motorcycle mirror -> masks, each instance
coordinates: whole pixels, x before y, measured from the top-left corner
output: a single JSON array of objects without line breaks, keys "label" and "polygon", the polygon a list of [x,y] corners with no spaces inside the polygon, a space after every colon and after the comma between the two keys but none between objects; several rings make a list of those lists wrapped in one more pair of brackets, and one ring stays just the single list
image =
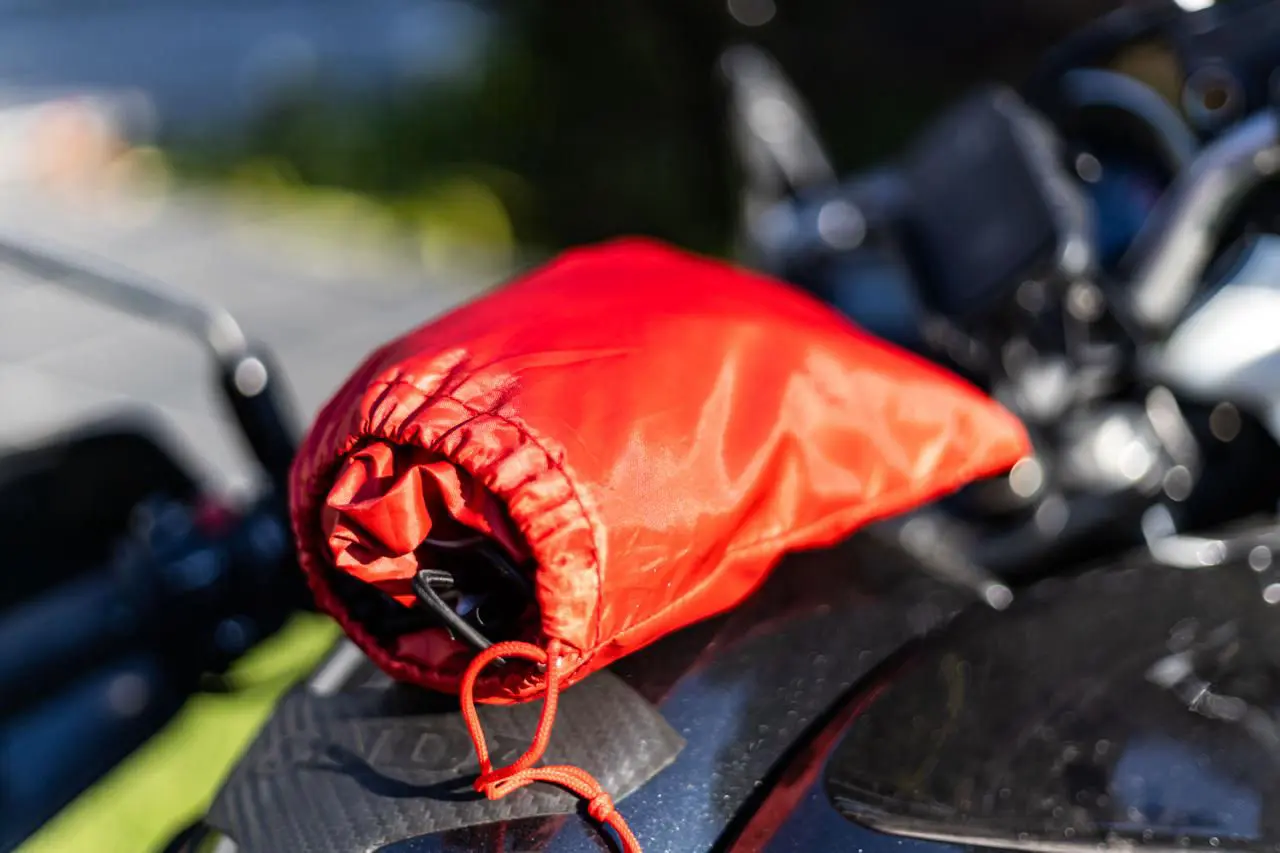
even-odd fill
[{"label": "motorcycle mirror", "polygon": [[719,63],[720,77],[728,88],[730,137],[735,156],[743,173],[742,210],[742,227],[748,239],[758,243],[757,232],[764,224],[761,220],[782,200],[806,189],[835,185],[837,178],[836,171],[817,133],[815,124],[800,94],[787,79],[778,63],[760,48],[750,45],[737,45],[722,52]]},{"label": "motorcycle mirror", "polygon": [[0,264],[94,301],[110,309],[187,333],[201,342],[217,364],[222,393],[246,443],[277,489],[283,491],[296,447],[297,425],[280,372],[265,347],[250,342],[233,316],[224,310],[169,291],[162,285],[128,271],[109,269],[105,262],[77,262],[63,253],[0,237]]}]

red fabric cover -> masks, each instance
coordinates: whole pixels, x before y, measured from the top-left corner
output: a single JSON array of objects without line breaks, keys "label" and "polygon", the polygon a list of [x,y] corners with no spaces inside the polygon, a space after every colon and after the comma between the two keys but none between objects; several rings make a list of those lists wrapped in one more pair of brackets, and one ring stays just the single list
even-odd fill
[{"label": "red fabric cover", "polygon": [[[292,519],[304,568],[318,601],[391,676],[453,693],[474,651],[435,628],[383,648],[349,616],[325,579],[334,565],[411,605],[410,579],[429,556],[422,540],[482,532],[536,561],[536,610],[530,607],[521,638],[542,646],[559,639],[565,686],[672,631],[734,606],[758,586],[783,553],[835,543],[866,522],[895,514],[1007,468],[1030,449],[1015,417],[955,377],[858,330],[820,302],[767,278],[636,239],[571,252],[537,271],[391,342],[372,354],[324,407],[296,459],[292,480]],[[476,686],[479,701],[502,703],[529,699],[543,689],[543,674],[532,666],[492,667]]]}]

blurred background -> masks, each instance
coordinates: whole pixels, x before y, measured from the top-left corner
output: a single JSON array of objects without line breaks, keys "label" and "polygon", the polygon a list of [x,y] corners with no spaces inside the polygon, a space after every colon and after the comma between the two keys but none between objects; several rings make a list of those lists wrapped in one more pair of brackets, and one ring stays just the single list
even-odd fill
[{"label": "blurred background", "polygon": [[[961,91],[984,79],[1019,81],[1051,44],[1116,4],[1099,0],[857,0],[557,0],[553,2],[420,0],[0,0],[0,237],[68,249],[145,274],[174,291],[226,305],[279,355],[306,418],[364,354],[382,341],[563,247],[622,234],[647,234],[718,256],[733,252],[743,184],[727,133],[728,100],[719,61],[726,48],[745,41],[768,49],[807,101],[838,172],[854,172],[892,154],[920,124]],[[251,486],[251,465],[218,413],[205,362],[189,342],[6,272],[0,280],[0,444],[15,447],[91,418],[145,405],[209,489],[233,495]],[[97,784],[20,849],[31,852],[154,850],[203,810],[224,774],[286,685],[313,665],[335,636],[324,620],[300,618],[236,666],[248,689],[198,697],[153,741]],[[42,739],[0,735],[0,792],[21,782],[3,763],[19,749],[54,749],[56,730]]]},{"label": "blurred background", "polygon": [[462,257],[488,264],[522,249],[536,254],[622,232],[644,232],[714,253],[729,246],[735,175],[725,140],[723,88],[715,73],[718,54],[735,41],[753,41],[775,55],[808,102],[842,172],[889,154],[925,116],[978,79],[1018,80],[1061,35],[1113,5],[1102,0],[985,0],[980,4],[805,2],[780,8],[771,0],[623,0],[604,9],[585,1],[548,4],[378,0],[199,4],[4,1],[0,6],[0,83],[3,89],[6,178],[102,190],[127,183],[198,188],[303,209],[311,220],[342,223],[347,242],[410,244],[429,269]]}]

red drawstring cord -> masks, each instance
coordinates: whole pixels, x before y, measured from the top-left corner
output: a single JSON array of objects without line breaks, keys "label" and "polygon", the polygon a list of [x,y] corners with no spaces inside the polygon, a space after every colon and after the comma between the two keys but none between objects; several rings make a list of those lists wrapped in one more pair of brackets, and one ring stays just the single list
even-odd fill
[{"label": "red drawstring cord", "polygon": [[[499,798],[534,782],[546,782],[565,788],[588,802],[588,812],[592,818],[613,828],[621,842],[624,853],[642,853],[640,844],[622,816],[615,810],[613,802],[594,777],[578,767],[567,765],[531,767],[543,757],[549,741],[558,704],[560,686],[559,641],[551,640],[545,650],[529,643],[513,641],[497,643],[482,651],[473,659],[463,676],[460,689],[463,718],[479,760],[481,772],[473,787],[492,801]],[[508,657],[522,658],[544,665],[546,670],[546,682],[544,707],[530,748],[510,766],[494,770],[476,708],[474,694],[475,683],[481,671],[496,659]]]}]

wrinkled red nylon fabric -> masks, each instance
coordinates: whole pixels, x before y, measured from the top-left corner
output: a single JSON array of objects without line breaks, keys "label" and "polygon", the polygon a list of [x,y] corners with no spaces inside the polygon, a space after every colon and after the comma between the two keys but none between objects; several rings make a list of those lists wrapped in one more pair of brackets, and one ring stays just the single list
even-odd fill
[{"label": "wrinkled red nylon fabric", "polygon": [[[535,564],[535,597],[518,638],[543,648],[556,641],[561,686],[566,686],[672,631],[730,608],[756,589],[783,553],[833,544],[867,522],[898,513],[1005,469],[1030,450],[1018,420],[984,395],[939,368],[865,334],[819,302],[779,282],[639,239],[577,250],[376,350],[323,408],[301,449],[292,472],[291,509],[302,564],[319,604],[392,677],[454,693],[475,651],[436,628],[383,645],[351,617],[328,581],[335,567],[411,605],[413,574],[433,559],[422,542],[482,533]],[[533,698],[545,687],[545,667],[493,666],[474,683],[478,701],[503,704]]]}]

